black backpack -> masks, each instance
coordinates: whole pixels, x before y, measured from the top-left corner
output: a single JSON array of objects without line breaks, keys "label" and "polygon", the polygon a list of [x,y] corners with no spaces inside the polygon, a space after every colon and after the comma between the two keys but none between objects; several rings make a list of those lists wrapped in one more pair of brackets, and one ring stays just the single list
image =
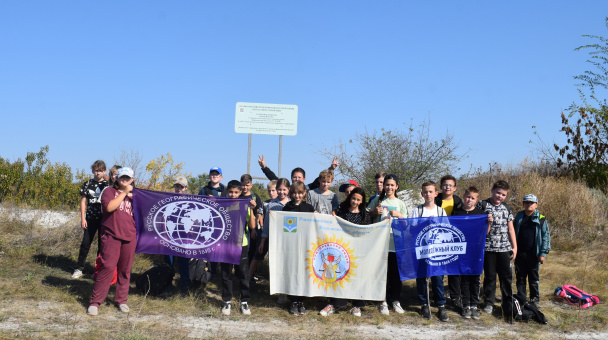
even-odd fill
[{"label": "black backpack", "polygon": [[534,320],[541,324],[547,324],[548,322],[546,318],[543,313],[538,310],[534,305],[528,302],[524,296],[517,294],[513,295],[512,299],[505,299],[502,304],[503,314],[506,320],[525,321]]},{"label": "black backpack", "polygon": [[204,260],[196,259],[191,259],[189,263],[189,267],[190,279],[192,281],[197,281],[201,283],[208,283],[212,275],[211,271],[208,271],[206,262]]},{"label": "black backpack", "polygon": [[167,265],[163,264],[163,265],[156,266],[150,269],[139,276],[136,281],[136,287],[141,293],[153,296],[157,296],[164,292],[172,283],[175,274],[174,269]]}]

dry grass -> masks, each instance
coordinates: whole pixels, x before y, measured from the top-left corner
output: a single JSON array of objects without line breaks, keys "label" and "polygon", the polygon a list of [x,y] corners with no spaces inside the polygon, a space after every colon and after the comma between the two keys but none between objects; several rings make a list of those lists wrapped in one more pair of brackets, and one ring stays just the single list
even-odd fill
[{"label": "dry grass", "polygon": [[[135,257],[129,301],[132,313],[127,316],[119,312],[113,305],[113,288],[97,318],[91,318],[84,313],[94,284],[89,275],[79,281],[70,278],[75,265],[81,233],[78,227],[46,230],[14,222],[0,220],[0,338],[91,338],[142,339],[163,338],[180,339],[189,337],[210,338],[233,338],[238,337],[261,338],[330,338],[339,337],[350,339],[366,337],[391,338],[397,334],[408,337],[428,338],[429,334],[444,338],[516,338],[527,337],[545,339],[563,335],[562,331],[575,332],[594,330],[606,332],[608,328],[607,309],[604,304],[580,311],[551,301],[555,286],[570,283],[601,296],[607,296],[608,273],[602,265],[608,258],[608,250],[601,243],[574,251],[552,252],[541,270],[541,304],[550,324],[550,328],[533,323],[508,325],[495,316],[483,315],[480,321],[465,320],[449,310],[450,322],[441,324],[434,315],[431,321],[420,318],[414,280],[405,282],[401,301],[406,310],[405,315],[392,314],[383,317],[374,306],[366,307],[360,319],[343,312],[324,319],[316,314],[328,301],[322,298],[309,298],[306,303],[309,313],[306,317],[291,317],[282,306],[276,305],[276,297],[267,295],[269,291],[268,280],[263,280],[253,288],[250,303],[253,315],[247,318],[236,311],[228,318],[221,316],[221,286],[213,282],[185,297],[178,295],[164,298],[145,296],[135,290],[134,279],[159,261],[159,257],[139,254]],[[268,269],[264,264],[261,269],[263,277],[268,277]],[[92,263],[95,250],[93,246],[87,263]],[[85,271],[91,273],[93,268],[89,266]]]}]

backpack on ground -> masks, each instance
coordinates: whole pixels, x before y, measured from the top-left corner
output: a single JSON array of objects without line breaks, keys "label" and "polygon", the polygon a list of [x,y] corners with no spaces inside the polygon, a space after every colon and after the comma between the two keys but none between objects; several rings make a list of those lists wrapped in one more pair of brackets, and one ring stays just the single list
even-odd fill
[{"label": "backpack on ground", "polygon": [[583,291],[577,287],[573,285],[562,285],[564,286],[557,287],[554,294],[556,297],[564,302],[574,306],[579,309],[587,308],[600,303],[600,299],[596,296]]},{"label": "backpack on ground", "polygon": [[163,264],[152,268],[140,275],[136,281],[136,288],[144,294],[148,294],[153,296],[157,296],[164,292],[172,283],[175,274],[174,269],[165,264]]},{"label": "backpack on ground", "polygon": [[520,295],[516,294],[509,302],[508,300],[503,302],[503,313],[506,319],[511,319],[517,321],[526,321],[533,320],[538,322],[541,324],[547,324],[548,322],[546,318],[543,313],[538,310],[535,306],[527,301],[525,296]]},{"label": "backpack on ground", "polygon": [[189,267],[190,279],[192,281],[197,281],[201,283],[209,283],[212,273],[207,270],[207,265],[204,260],[196,259],[191,259],[189,263]]}]

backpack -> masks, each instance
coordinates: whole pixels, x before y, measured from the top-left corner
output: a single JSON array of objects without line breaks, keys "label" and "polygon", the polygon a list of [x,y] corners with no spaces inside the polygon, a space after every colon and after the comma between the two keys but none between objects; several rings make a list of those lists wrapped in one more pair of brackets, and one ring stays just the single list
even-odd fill
[{"label": "backpack", "polygon": [[[438,217],[445,217],[446,215],[440,211],[441,207],[437,205],[436,204],[437,216]],[[419,205],[417,208],[418,212],[418,217],[422,217],[423,211],[423,205]]]},{"label": "backpack", "polygon": [[207,270],[207,266],[205,260],[195,259],[191,259],[189,263],[189,267],[190,279],[192,281],[197,281],[203,283],[209,283],[212,273]]},{"label": "backpack", "polygon": [[564,286],[557,287],[554,293],[555,296],[562,301],[574,306],[579,309],[587,308],[600,303],[600,299],[596,296],[583,291],[577,287],[573,285],[562,285]]},{"label": "backpack", "polygon": [[164,263],[163,265],[153,267],[139,276],[136,281],[136,288],[144,294],[148,294],[153,296],[157,296],[161,294],[167,288],[172,285],[173,278],[175,274],[174,269]]},{"label": "backpack", "polygon": [[512,301],[505,301],[502,307],[505,318],[517,321],[525,321],[534,320],[541,324],[547,324],[548,322],[546,318],[543,313],[538,310],[534,305],[527,302],[525,296],[519,295],[517,294],[513,296]]}]

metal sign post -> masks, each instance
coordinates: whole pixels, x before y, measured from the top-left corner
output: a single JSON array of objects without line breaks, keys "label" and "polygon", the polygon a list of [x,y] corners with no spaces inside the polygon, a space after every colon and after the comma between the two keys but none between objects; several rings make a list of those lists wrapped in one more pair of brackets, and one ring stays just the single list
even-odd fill
[{"label": "metal sign post", "polygon": [[[298,105],[276,104],[252,103],[239,102],[236,104],[235,123],[235,133],[248,133],[247,173],[251,175],[251,158],[252,134],[256,134],[279,135],[278,175],[281,178],[282,160],[282,143],[284,135],[296,136],[297,132]],[[267,179],[264,177],[252,177],[256,179]]]}]

